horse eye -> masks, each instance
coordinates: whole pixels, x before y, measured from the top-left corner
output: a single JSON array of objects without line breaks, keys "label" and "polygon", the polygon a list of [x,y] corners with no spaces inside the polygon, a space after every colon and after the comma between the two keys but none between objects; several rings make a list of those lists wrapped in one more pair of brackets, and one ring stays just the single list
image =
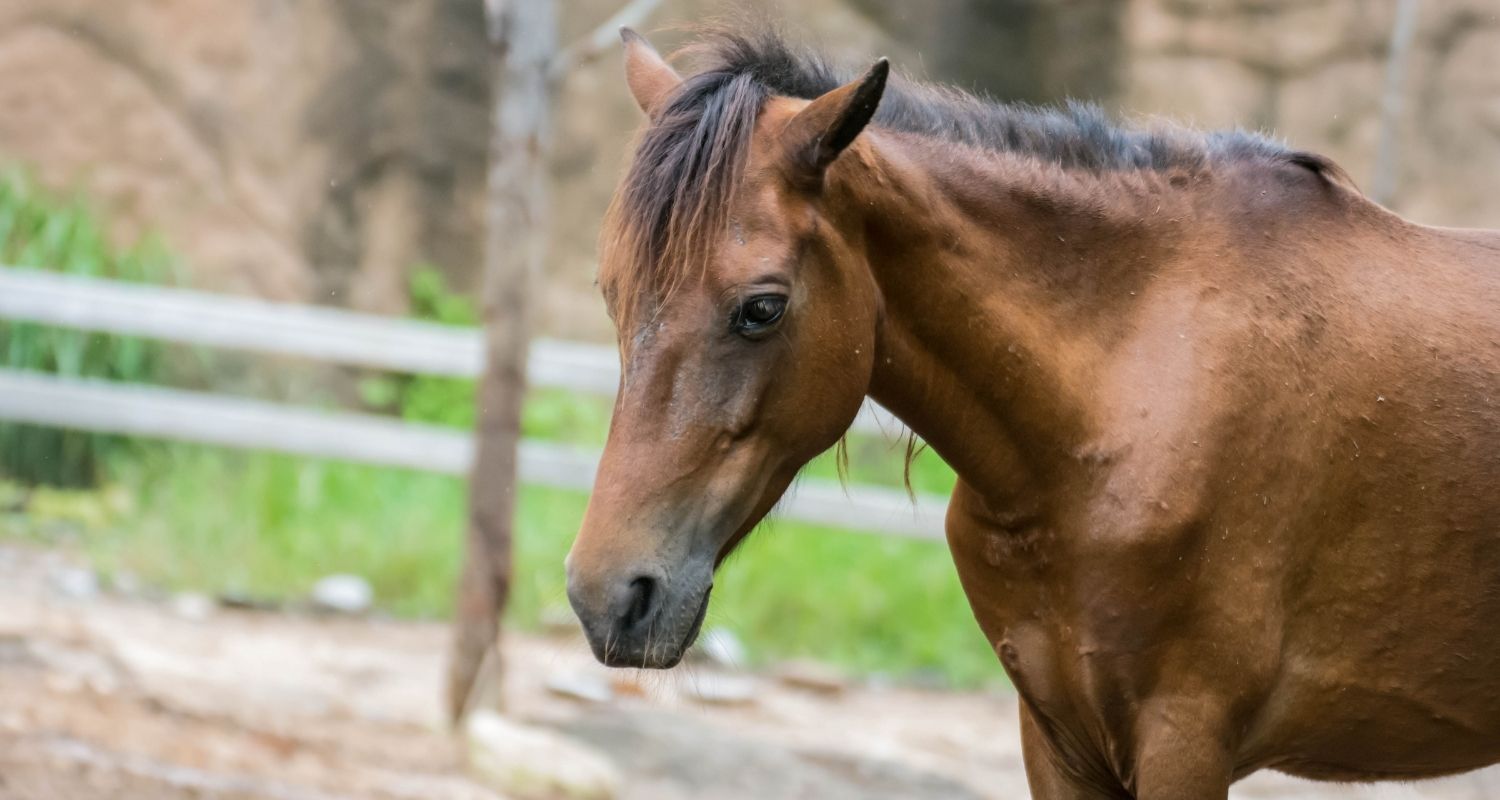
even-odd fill
[{"label": "horse eye", "polygon": [[761,295],[744,300],[737,308],[732,320],[733,327],[742,335],[753,336],[764,333],[774,326],[782,318],[788,300],[782,295]]}]

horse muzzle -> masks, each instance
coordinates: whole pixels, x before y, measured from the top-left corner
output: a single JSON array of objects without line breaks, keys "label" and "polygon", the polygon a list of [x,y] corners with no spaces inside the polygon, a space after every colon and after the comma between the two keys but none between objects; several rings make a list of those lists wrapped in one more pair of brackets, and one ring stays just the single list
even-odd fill
[{"label": "horse muzzle", "polygon": [[663,669],[672,667],[679,663],[701,629],[712,585],[711,571],[706,579],[669,581],[659,571],[628,572],[625,577],[602,577],[589,580],[570,573],[568,583],[568,596],[595,657],[606,666]]}]

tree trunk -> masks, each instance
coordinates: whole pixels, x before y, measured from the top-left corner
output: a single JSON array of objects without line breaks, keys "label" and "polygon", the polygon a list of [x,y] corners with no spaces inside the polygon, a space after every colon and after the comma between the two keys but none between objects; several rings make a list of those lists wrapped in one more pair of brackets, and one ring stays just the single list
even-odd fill
[{"label": "tree trunk", "polygon": [[518,486],[517,459],[533,292],[543,267],[548,203],[546,173],[552,94],[548,70],[557,49],[553,0],[485,0],[493,79],[482,293],[486,360],[479,385],[475,459],[470,471],[467,546],[457,595],[455,633],[448,686],[450,715],[457,722],[469,709],[499,705],[499,629],[510,586],[512,539]]},{"label": "tree trunk", "polygon": [[1380,129],[1374,177],[1371,183],[1371,198],[1382,205],[1393,206],[1399,181],[1399,136],[1404,114],[1406,77],[1411,48],[1417,30],[1420,0],[1399,0],[1388,49],[1385,80],[1380,109]]}]

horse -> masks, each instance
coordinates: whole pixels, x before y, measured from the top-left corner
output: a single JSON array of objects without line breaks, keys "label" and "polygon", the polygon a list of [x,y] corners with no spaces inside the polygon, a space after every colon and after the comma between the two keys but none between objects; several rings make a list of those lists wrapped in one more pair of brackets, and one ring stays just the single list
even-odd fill
[{"label": "horse", "polygon": [[1475,769],[1500,757],[1500,232],[1423,227],[1370,202],[1332,160],[1244,132],[1204,133],[1160,121],[1122,126],[1092,106],[1018,107],[891,75],[884,58],[862,73],[843,71],[773,32],[715,30],[691,48],[701,68],[684,77],[638,34],[624,30],[627,86],[648,120],[602,227],[599,285],[618,333],[622,376],[594,491],[566,564],[569,597],[597,659],[610,666],[671,668],[700,631],[716,568],[770,510],[805,463],[840,440],[867,396],[897,415],[958,473],[945,521],[946,539],[974,615],[1019,695],[1025,768],[1035,798],[1226,799],[1232,782],[1263,767],[1325,781],[1413,779]]}]

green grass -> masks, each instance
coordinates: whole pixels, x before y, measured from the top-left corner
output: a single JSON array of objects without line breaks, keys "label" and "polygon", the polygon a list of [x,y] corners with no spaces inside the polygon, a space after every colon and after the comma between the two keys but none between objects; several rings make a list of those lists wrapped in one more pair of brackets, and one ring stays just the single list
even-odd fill
[{"label": "green grass", "polygon": [[[73,275],[159,283],[172,281],[177,266],[162,244],[149,237],[132,246],[118,247],[106,240],[105,227],[82,198],[58,196],[42,191],[20,171],[0,172],[0,264],[61,272]],[[163,379],[168,373],[164,346],[129,337],[104,337],[77,331],[0,320],[0,365],[64,375],[150,382]],[[90,486],[98,479],[100,466],[109,454],[131,446],[121,438],[32,426],[0,423],[0,474],[23,482],[67,486]]]},{"label": "green grass", "polygon": [[[108,491],[37,493],[25,524],[0,518],[0,533],[66,529],[104,574],[126,572],[166,590],[230,591],[269,599],[303,599],[316,579],[333,572],[353,572],[372,581],[381,608],[402,616],[440,618],[449,614],[463,533],[465,488],[457,478],[389,469],[181,445],[151,448],[113,465]],[[744,639],[756,664],[792,657],[812,657],[842,666],[856,674],[922,675],[965,687],[1003,679],[971,616],[942,543],[869,536],[771,520],[729,560],[717,581],[708,624],[726,626]],[[547,608],[566,606],[561,562],[580,523],[586,496],[573,492],[526,486],[520,496],[515,576],[510,624],[532,629]],[[900,483],[900,453],[885,443],[868,443],[868,449],[888,453],[888,459],[856,461],[887,484]],[[528,427],[569,415],[548,402],[532,403]],[[935,459],[919,461],[913,482],[940,483],[945,469]],[[827,455],[810,469],[824,476],[835,473]]]}]

